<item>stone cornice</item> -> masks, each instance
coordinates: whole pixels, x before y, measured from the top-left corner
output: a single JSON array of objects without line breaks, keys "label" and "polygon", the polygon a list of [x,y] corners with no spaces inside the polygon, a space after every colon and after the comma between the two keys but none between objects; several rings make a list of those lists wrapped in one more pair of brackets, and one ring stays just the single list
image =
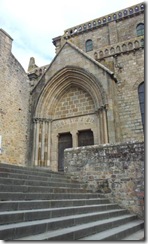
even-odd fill
[{"label": "stone cornice", "polygon": [[144,3],[140,3],[133,6],[129,7],[125,9],[123,9],[114,13],[106,15],[102,17],[89,21],[79,25],[75,26],[64,31],[64,38],[67,39],[71,38],[72,36],[80,34],[84,32],[87,32],[96,28],[102,27],[104,25],[113,21],[119,21],[125,18],[130,17],[131,17],[142,12],[144,12]]}]

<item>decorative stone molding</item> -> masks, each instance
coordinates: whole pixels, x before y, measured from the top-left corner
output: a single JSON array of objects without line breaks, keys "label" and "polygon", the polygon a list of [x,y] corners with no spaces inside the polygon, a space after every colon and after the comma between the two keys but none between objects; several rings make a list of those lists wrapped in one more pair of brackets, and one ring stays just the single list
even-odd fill
[{"label": "decorative stone molding", "polygon": [[144,81],[140,80],[136,80],[136,81],[133,86],[133,90],[138,90],[138,86]]},{"label": "decorative stone molding", "polygon": [[66,30],[63,32],[65,33],[64,36],[65,39],[71,38],[71,36],[77,35],[87,31],[95,29],[107,24],[113,21],[119,21],[125,18],[131,17],[135,15],[139,14],[139,13],[144,11],[144,3],[140,3],[128,8],[129,9],[124,9],[112,14],[107,15],[102,17],[98,19],[98,18],[93,20],[74,27]]},{"label": "decorative stone molding", "polygon": [[69,89],[72,85],[76,86],[83,89],[90,94],[93,99],[96,111],[100,106],[101,106],[107,103],[107,98],[106,93],[100,81],[92,74],[81,68],[73,66],[66,66],[55,74],[48,83],[41,95],[37,106],[36,112],[36,116],[46,117],[47,109],[47,105],[48,107],[48,114],[52,115],[56,104],[63,94],[63,90]]},{"label": "decorative stone molding", "polygon": [[78,123],[76,124],[80,123],[93,124],[95,120],[94,114],[90,115],[88,115],[79,117],[69,118],[61,120],[53,121],[53,129],[62,127],[68,125],[74,124]]},{"label": "decorative stone molding", "polygon": [[100,50],[94,52],[95,57],[98,57],[98,61],[102,60],[103,59],[111,56],[115,56],[116,57],[117,55],[124,54],[131,52],[135,52],[135,51],[140,49],[141,47],[143,50],[144,46],[143,44],[144,38],[144,36],[141,36],[130,40],[118,43],[117,47],[116,45],[107,46]]},{"label": "decorative stone molding", "polygon": [[53,120],[46,118],[33,118],[33,123],[42,122],[51,122]]}]

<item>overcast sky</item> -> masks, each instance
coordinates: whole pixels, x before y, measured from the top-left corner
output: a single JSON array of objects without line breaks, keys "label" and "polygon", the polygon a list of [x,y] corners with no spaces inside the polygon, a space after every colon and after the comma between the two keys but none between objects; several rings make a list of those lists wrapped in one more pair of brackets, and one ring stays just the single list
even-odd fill
[{"label": "overcast sky", "polygon": [[23,0],[0,0],[0,28],[4,29],[13,39],[12,52],[17,59],[22,65],[27,72],[30,57],[34,57],[37,65],[42,66],[50,63],[55,55],[55,48],[52,42],[52,38],[62,35],[66,29],[94,19],[106,15],[142,2],[143,1],[137,0],[90,0],[92,1],[76,0],[72,1],[68,0]]}]

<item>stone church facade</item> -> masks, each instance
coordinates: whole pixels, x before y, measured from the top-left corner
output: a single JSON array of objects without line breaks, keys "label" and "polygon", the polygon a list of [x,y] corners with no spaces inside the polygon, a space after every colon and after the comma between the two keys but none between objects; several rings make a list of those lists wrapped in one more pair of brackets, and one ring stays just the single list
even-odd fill
[{"label": "stone church facade", "polygon": [[1,147],[0,162],[4,161],[10,163],[36,165],[34,166],[48,167],[54,171],[64,171],[64,150],[67,148],[74,148],[92,145],[97,145],[128,142],[135,141],[144,141],[144,4],[142,3],[93,20],[65,30],[63,35],[53,38],[56,54],[51,63],[42,67],[38,67],[35,63],[35,59],[31,57],[27,75],[23,69],[11,52],[11,46],[12,38],[2,30],[0,32],[0,48],[2,57],[1,61],[0,81],[1,87],[6,87],[5,92],[2,88],[0,100],[1,106],[0,110],[1,118]]},{"label": "stone church facade", "polygon": [[140,4],[120,11],[116,13],[107,15],[72,28],[65,30],[64,35],[52,39],[56,49],[56,55],[50,65],[45,67],[46,71],[35,69],[30,67],[29,76],[32,82],[32,112],[34,124],[32,125],[33,149],[32,161],[36,165],[45,166],[49,166],[55,171],[64,169],[63,156],[63,152],[65,148],[69,148],[90,145],[97,145],[111,143],[131,141],[144,141],[143,125],[144,119],[142,122],[143,114],[142,101],[138,100],[140,95],[139,90],[143,91],[144,73],[144,5]]}]

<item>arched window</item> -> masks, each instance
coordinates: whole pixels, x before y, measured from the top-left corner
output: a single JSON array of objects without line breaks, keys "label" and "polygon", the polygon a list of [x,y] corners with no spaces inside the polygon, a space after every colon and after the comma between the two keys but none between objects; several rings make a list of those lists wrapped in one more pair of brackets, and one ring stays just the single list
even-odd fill
[{"label": "arched window", "polygon": [[90,39],[86,41],[85,46],[86,52],[94,50],[93,49],[93,43],[91,39]]},{"label": "arched window", "polygon": [[136,28],[137,34],[137,36],[143,36],[144,34],[144,25],[145,24],[141,23],[139,24],[138,24]]},{"label": "arched window", "polygon": [[144,82],[142,82],[139,86],[138,88],[139,102],[141,114],[142,121],[143,127],[144,129]]}]

